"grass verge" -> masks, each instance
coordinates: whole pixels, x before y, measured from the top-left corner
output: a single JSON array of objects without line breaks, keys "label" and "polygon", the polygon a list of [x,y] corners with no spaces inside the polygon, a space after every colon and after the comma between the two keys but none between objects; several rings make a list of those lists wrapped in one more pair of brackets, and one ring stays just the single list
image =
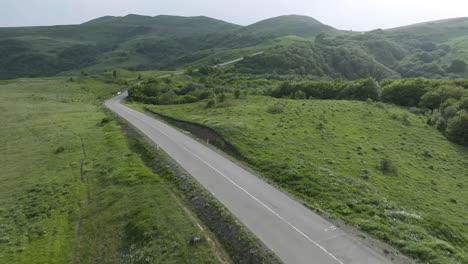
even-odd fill
[{"label": "grass verge", "polygon": [[63,79],[25,79],[7,82],[0,85],[0,111],[2,148],[0,154],[0,263],[220,263],[219,258],[203,232],[178,203],[166,181],[164,171],[157,174],[144,166],[138,155],[132,152],[125,136],[120,129],[101,109],[101,101],[118,90],[113,86],[88,78],[74,78],[73,82]]},{"label": "grass verge", "polygon": [[[236,148],[249,162],[250,166],[268,179],[307,203],[311,207],[325,212],[397,248],[402,252],[422,263],[462,263],[466,262],[467,228],[468,223],[464,212],[468,211],[468,195],[463,190],[466,185],[468,152],[466,148],[450,143],[435,129],[426,125],[427,117],[411,113],[406,109],[380,103],[345,101],[289,100],[255,96],[244,100],[229,100],[218,107],[206,108],[206,102],[191,104],[164,106],[133,105],[142,108],[146,107],[154,111],[174,118],[202,124],[214,129]],[[275,106],[280,107],[281,111],[268,111]]]}]

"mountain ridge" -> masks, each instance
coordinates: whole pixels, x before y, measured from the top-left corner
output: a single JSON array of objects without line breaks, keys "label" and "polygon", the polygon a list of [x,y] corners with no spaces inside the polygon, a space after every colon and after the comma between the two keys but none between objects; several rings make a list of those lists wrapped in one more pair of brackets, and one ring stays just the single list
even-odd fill
[{"label": "mountain ridge", "polygon": [[[311,17],[298,15],[288,15],[269,18],[246,26],[242,26],[204,16],[194,16],[190,17],[165,15],[149,16],[130,14],[122,17],[112,16],[105,16],[77,25],[6,28],[0,28],[0,79],[77,74],[82,68],[94,73],[120,68],[130,70],[174,69],[202,62],[215,65],[218,59],[231,59],[245,55],[246,51],[268,50],[279,45],[285,45],[294,49],[295,41],[284,41],[284,37],[293,36],[314,42],[314,38],[320,35],[319,39],[334,37],[333,41],[324,42],[330,49],[315,49],[304,54],[292,53],[298,56],[313,56],[307,59],[315,73],[336,71],[325,66],[322,70],[319,65],[329,65],[333,68],[340,67],[339,72],[368,67],[362,63],[374,64],[363,74],[371,74],[377,68],[382,68],[378,63],[385,65],[387,73],[396,71],[403,76],[417,76],[448,77],[441,67],[460,57],[468,59],[468,45],[464,45],[464,38],[468,37],[468,18],[449,19],[422,23],[392,29],[378,30],[366,32],[352,32],[336,29]],[[299,59],[295,64],[288,64],[307,76],[307,66],[304,74],[303,65],[297,65]],[[358,57],[363,57],[365,53],[370,53],[371,57],[351,62],[345,61]],[[290,69],[275,70],[270,68],[274,72],[297,72]],[[319,63],[313,57],[330,60]],[[343,78],[349,78],[355,74],[345,74]],[[287,52],[274,55],[284,57]],[[428,69],[435,74],[424,74]],[[274,59],[277,63],[282,60]]]}]

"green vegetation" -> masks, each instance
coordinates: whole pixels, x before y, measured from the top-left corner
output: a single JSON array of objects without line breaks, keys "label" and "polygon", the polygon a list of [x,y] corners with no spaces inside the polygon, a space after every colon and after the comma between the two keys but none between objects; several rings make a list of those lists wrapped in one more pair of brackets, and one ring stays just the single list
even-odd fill
[{"label": "green vegetation", "polygon": [[[343,79],[352,80],[370,77],[380,80],[387,78],[415,77],[438,78],[454,78],[462,76],[466,73],[465,61],[468,57],[458,57],[459,53],[465,51],[466,47],[460,46],[452,47],[450,43],[438,43],[429,41],[417,35],[404,35],[386,31],[378,30],[356,35],[327,35],[322,33],[317,36],[314,41],[298,39],[295,43],[284,45],[279,44],[269,48],[261,55],[247,59],[237,65],[239,72],[261,74],[267,73],[288,74],[296,74],[306,76],[310,79]],[[447,42],[452,39],[446,39]]]},{"label": "green vegetation", "polygon": [[336,33],[339,31],[329,26],[325,25],[314,19],[310,17],[297,15],[288,15],[286,16],[281,16],[268,19],[261,21],[245,27],[240,30],[242,32],[252,32],[260,36],[267,37],[280,37],[284,36],[293,35],[303,37],[314,37],[319,34],[324,32],[331,33]]},{"label": "green vegetation", "polygon": [[[2,147],[0,151],[0,258],[0,263],[218,263],[216,253],[202,232],[181,206],[165,179],[171,172],[163,167],[157,175],[145,167],[140,158],[129,149],[138,146],[138,141],[127,141],[117,124],[101,110],[102,100],[118,91],[113,84],[106,84],[93,77],[75,77],[59,79],[26,79],[0,82],[1,129]],[[194,237],[202,238],[198,243]]]},{"label": "green vegetation", "polygon": [[206,107],[212,107],[217,104],[225,104],[227,93],[229,93],[229,97],[240,98],[241,93],[268,95],[279,98],[304,99],[312,98],[319,99],[331,99],[369,101],[381,101],[407,107],[420,107],[413,110],[432,116],[427,116],[428,123],[434,125],[451,140],[463,145],[468,145],[468,126],[465,122],[467,113],[468,81],[463,79],[449,80],[445,79],[435,80],[419,78],[407,79],[384,79],[379,83],[371,78],[353,81],[308,81],[294,82],[288,81],[280,82],[274,78],[281,79],[276,75],[269,75],[266,80],[254,75],[241,75],[233,68],[222,70],[207,66],[203,66],[197,74],[192,72],[190,76],[179,76],[175,78],[165,78],[161,80],[152,78],[131,87],[128,100],[156,105],[192,103],[207,99]]},{"label": "green vegetation", "polygon": [[208,109],[205,102],[180,105],[154,106],[133,104],[137,107],[147,107],[156,112],[180,119],[200,123],[216,130],[238,149],[248,165],[279,186],[303,200],[310,206],[344,220],[349,224],[398,248],[405,254],[413,257],[422,263],[462,263],[466,255],[467,234],[465,213],[468,209],[468,197],[465,191],[468,149],[449,142],[433,127],[426,125],[427,117],[404,108],[378,102],[367,101],[303,100],[277,99],[263,96],[250,96],[243,99],[229,99],[223,104]]},{"label": "green vegetation", "polygon": [[79,25],[48,27],[0,28],[0,79],[61,75],[77,75],[83,67],[88,73],[111,72],[117,68],[134,71],[151,70],[172,70],[186,66],[193,68],[208,64],[212,65],[260,51],[266,51],[260,56],[252,57],[238,65],[237,71],[244,73],[289,75],[295,74],[312,79],[329,80],[337,78],[351,80],[372,77],[376,79],[410,77],[443,78],[467,77],[468,48],[466,41],[467,19],[446,20],[387,30],[376,30],[364,33],[341,31],[323,24],[312,18],[292,15],[272,18],[244,27],[205,17],[149,16],[128,15],[124,17],[104,17]]}]

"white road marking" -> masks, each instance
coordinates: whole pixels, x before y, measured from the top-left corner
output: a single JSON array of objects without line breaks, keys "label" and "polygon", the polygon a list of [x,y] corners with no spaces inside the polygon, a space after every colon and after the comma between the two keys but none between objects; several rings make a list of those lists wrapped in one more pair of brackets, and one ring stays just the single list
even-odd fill
[{"label": "white road marking", "polygon": [[[191,151],[186,147],[180,145],[175,141],[168,135],[162,131],[158,129],[158,132],[166,136],[169,140],[185,149],[185,150],[204,163],[216,172],[225,178],[235,186],[244,192],[249,196],[268,210],[288,225],[305,238],[323,251],[340,264],[345,264],[326,249],[321,245],[309,237],[299,229],[295,226],[289,222],[276,212],[257,198],[224,174],[209,163],[205,161],[200,157],[196,154]],[[134,116],[135,118],[143,122],[146,122],[135,115]],[[131,112],[127,111],[125,112],[132,114]],[[133,109],[127,108],[135,111],[137,111]],[[334,226],[330,226],[332,227],[337,228]],[[158,128],[152,127],[156,129]]]},{"label": "white road marking", "polygon": [[207,165],[215,171],[221,175],[234,185],[244,192],[276,216],[281,220],[291,227],[301,235],[316,246],[318,247],[327,254],[335,260],[340,264],[345,264],[322,246],[313,240],[304,233],[273,210],[253,195],[239,185],[220,171],[214,167],[209,163],[205,161],[196,154],[194,153],[184,146],[182,146],[185,150]]}]

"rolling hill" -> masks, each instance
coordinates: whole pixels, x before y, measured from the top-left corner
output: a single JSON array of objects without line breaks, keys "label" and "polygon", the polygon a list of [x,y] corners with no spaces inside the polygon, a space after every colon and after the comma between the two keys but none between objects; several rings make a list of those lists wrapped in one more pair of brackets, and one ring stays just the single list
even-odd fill
[{"label": "rolling hill", "polygon": [[[175,69],[189,65],[198,65],[245,55],[249,51],[265,50],[264,55],[254,58],[240,65],[242,72],[257,73],[296,74],[318,79],[340,78],[349,79],[372,77],[379,79],[405,77],[450,78],[466,76],[465,72],[453,72],[448,70],[455,59],[468,60],[468,47],[464,44],[467,36],[468,18],[462,18],[423,23],[393,29],[356,33],[337,30],[310,17],[294,15],[282,16],[264,20],[245,27],[206,17],[154,16],[127,15],[123,17],[106,16],[77,25],[42,27],[0,28],[0,79],[62,75],[76,75],[83,69],[94,74],[119,68],[136,71],[141,70]],[[289,41],[283,41],[288,35]]]},{"label": "rolling hill", "polygon": [[286,16],[281,16],[264,20],[245,27],[244,27],[238,31],[243,32],[249,32],[265,36],[270,36],[279,37],[283,36],[292,35],[303,37],[313,37],[323,32],[337,32],[339,31],[330,26],[323,24],[315,19],[310,17],[305,16],[293,15],[288,15]]}]

